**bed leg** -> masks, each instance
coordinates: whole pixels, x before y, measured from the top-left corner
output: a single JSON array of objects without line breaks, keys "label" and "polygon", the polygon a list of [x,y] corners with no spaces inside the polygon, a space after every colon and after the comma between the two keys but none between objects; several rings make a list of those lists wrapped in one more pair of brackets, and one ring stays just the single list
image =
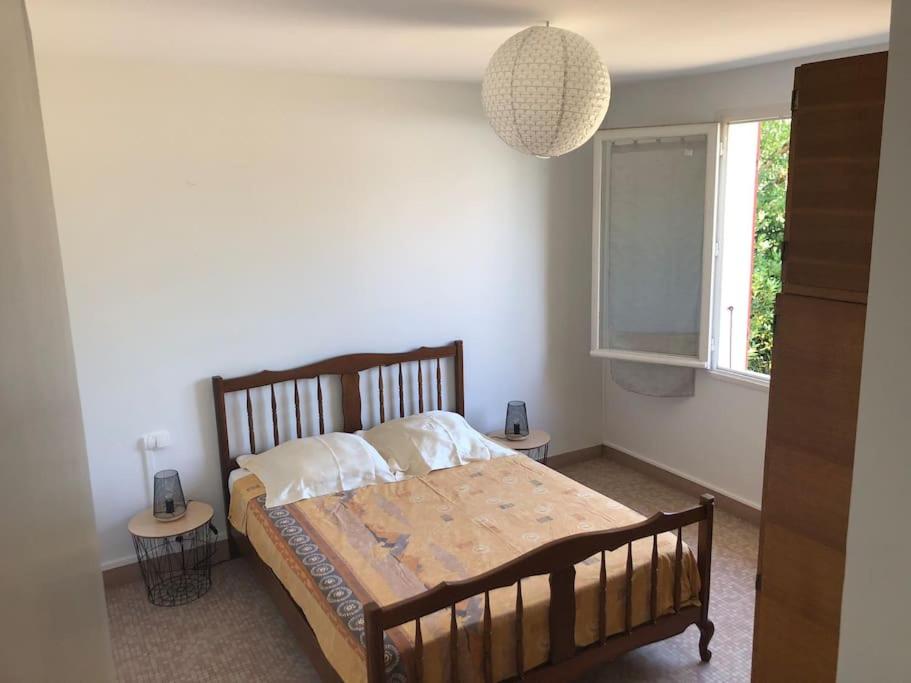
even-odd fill
[{"label": "bed leg", "polygon": [[385,679],[385,671],[384,632],[380,620],[380,609],[374,601],[364,605],[365,631],[365,640],[367,679],[368,683],[382,683]]},{"label": "bed leg", "polygon": [[227,537],[228,547],[228,559],[235,559],[241,557],[242,554],[238,543],[234,535],[233,530],[229,528]]},{"label": "bed leg", "polygon": [[698,625],[700,632],[699,647],[700,657],[703,662],[709,662],[712,656],[712,652],[708,647],[714,633],[715,628],[713,623],[710,619],[700,623]]},{"label": "bed leg", "polygon": [[699,522],[698,531],[698,546],[697,561],[701,582],[700,598],[701,606],[700,618],[697,624],[700,631],[699,648],[701,660],[706,663],[711,659],[712,653],[708,646],[714,634],[714,624],[708,617],[710,590],[713,525],[713,516],[715,501],[713,495],[703,494],[700,499],[701,504],[705,512],[705,518]]}]

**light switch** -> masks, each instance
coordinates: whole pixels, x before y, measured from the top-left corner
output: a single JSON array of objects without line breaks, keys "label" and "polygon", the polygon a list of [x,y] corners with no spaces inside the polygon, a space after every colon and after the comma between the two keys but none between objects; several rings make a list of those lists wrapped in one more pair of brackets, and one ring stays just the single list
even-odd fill
[{"label": "light switch", "polygon": [[162,449],[171,445],[171,435],[166,429],[145,434],[141,437],[144,449],[148,451]]}]

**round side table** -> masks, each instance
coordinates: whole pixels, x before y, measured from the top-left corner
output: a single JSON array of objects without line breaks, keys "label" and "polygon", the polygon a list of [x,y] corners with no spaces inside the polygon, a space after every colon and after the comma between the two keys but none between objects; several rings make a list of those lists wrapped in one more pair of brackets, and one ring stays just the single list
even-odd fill
[{"label": "round side table", "polygon": [[502,431],[489,433],[487,436],[497,443],[506,447],[523,453],[529,457],[546,465],[549,446],[551,438],[549,434],[542,430],[532,429],[526,438],[519,440],[511,440],[507,439]]},{"label": "round side table", "polygon": [[206,593],[211,585],[211,560],[214,554],[217,531],[212,523],[213,509],[210,505],[197,501],[189,501],[184,517],[168,522],[162,522],[154,518],[151,507],[139,513],[130,520],[128,528],[132,536],[139,566],[147,591],[149,602],[159,606],[177,606],[192,602]]}]

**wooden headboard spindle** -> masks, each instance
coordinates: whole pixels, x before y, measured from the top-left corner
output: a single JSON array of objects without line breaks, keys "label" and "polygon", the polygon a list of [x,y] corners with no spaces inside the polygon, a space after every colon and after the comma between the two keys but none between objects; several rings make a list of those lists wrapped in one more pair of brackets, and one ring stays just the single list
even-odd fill
[{"label": "wooden headboard spindle", "polygon": [[379,367],[377,372],[378,380],[379,417],[381,424],[385,422],[384,393],[383,382],[383,368]]},{"label": "wooden headboard spindle", "polygon": [[276,446],[279,444],[279,437],[278,422],[277,405],[274,384],[270,384],[273,431],[273,445]]},{"label": "wooden headboard spindle", "polygon": [[420,413],[424,412],[423,391],[423,387],[422,364],[420,360],[417,362],[418,372],[417,378],[418,386],[418,397],[419,405],[418,412]]},{"label": "wooden headboard spindle", "polygon": [[398,364],[398,382],[399,396],[400,418],[405,416],[404,402],[403,381],[403,377],[402,364],[400,361]]},{"label": "wooden headboard spindle", "polygon": [[320,375],[317,375],[317,391],[318,409],[319,431],[321,435],[325,434],[325,427],[324,412],[322,388]]},{"label": "wooden headboard spindle", "polygon": [[254,426],[252,407],[252,403],[249,388],[246,391],[246,406],[249,435],[249,444],[251,453],[256,453]]},{"label": "wooden headboard spindle", "polygon": [[294,379],[294,397],[295,407],[296,429],[297,438],[302,438],[302,429],[300,405],[300,401],[298,384],[298,380]]},{"label": "wooden headboard spindle", "polygon": [[442,388],[441,371],[440,360],[438,357],[436,360],[436,370],[437,392],[437,410],[443,410],[442,393]]}]

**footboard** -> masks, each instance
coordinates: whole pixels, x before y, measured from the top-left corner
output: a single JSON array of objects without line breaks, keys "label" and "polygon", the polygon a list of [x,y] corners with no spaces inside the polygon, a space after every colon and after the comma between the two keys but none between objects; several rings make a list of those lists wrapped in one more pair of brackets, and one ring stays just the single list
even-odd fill
[{"label": "footboard", "polygon": [[[474,596],[485,595],[483,626],[483,654],[485,681],[492,683],[492,625],[489,591],[516,584],[516,667],[520,678],[530,680],[570,680],[590,668],[643,645],[676,635],[695,623],[701,631],[699,646],[701,658],[706,662],[712,656],[708,646],[715,627],[708,618],[714,497],[702,495],[700,506],[673,513],[660,512],[641,522],[616,529],[578,534],[546,544],[486,573],[463,581],[441,584],[420,595],[383,607],[371,602],[364,606],[368,682],[377,683],[386,679],[384,656],[384,631],[413,621],[415,626],[414,660],[417,681],[422,673],[423,646],[420,619],[443,609],[450,609],[451,681],[458,681],[456,604]],[[549,574],[550,597],[549,618],[550,653],[548,662],[524,673],[521,579]],[[601,553],[599,604],[599,639],[590,646],[577,647],[575,641],[575,564]],[[627,546],[626,576],[625,631],[608,637],[606,612],[607,588],[606,553],[618,550]],[[648,623],[632,627],[632,542],[650,537],[652,545],[650,600],[651,618]],[[658,576],[658,534],[677,531],[672,613],[659,616],[657,606]],[[701,581],[700,606],[681,607],[681,584],[683,568],[682,528],[698,523],[697,565]]]}]

